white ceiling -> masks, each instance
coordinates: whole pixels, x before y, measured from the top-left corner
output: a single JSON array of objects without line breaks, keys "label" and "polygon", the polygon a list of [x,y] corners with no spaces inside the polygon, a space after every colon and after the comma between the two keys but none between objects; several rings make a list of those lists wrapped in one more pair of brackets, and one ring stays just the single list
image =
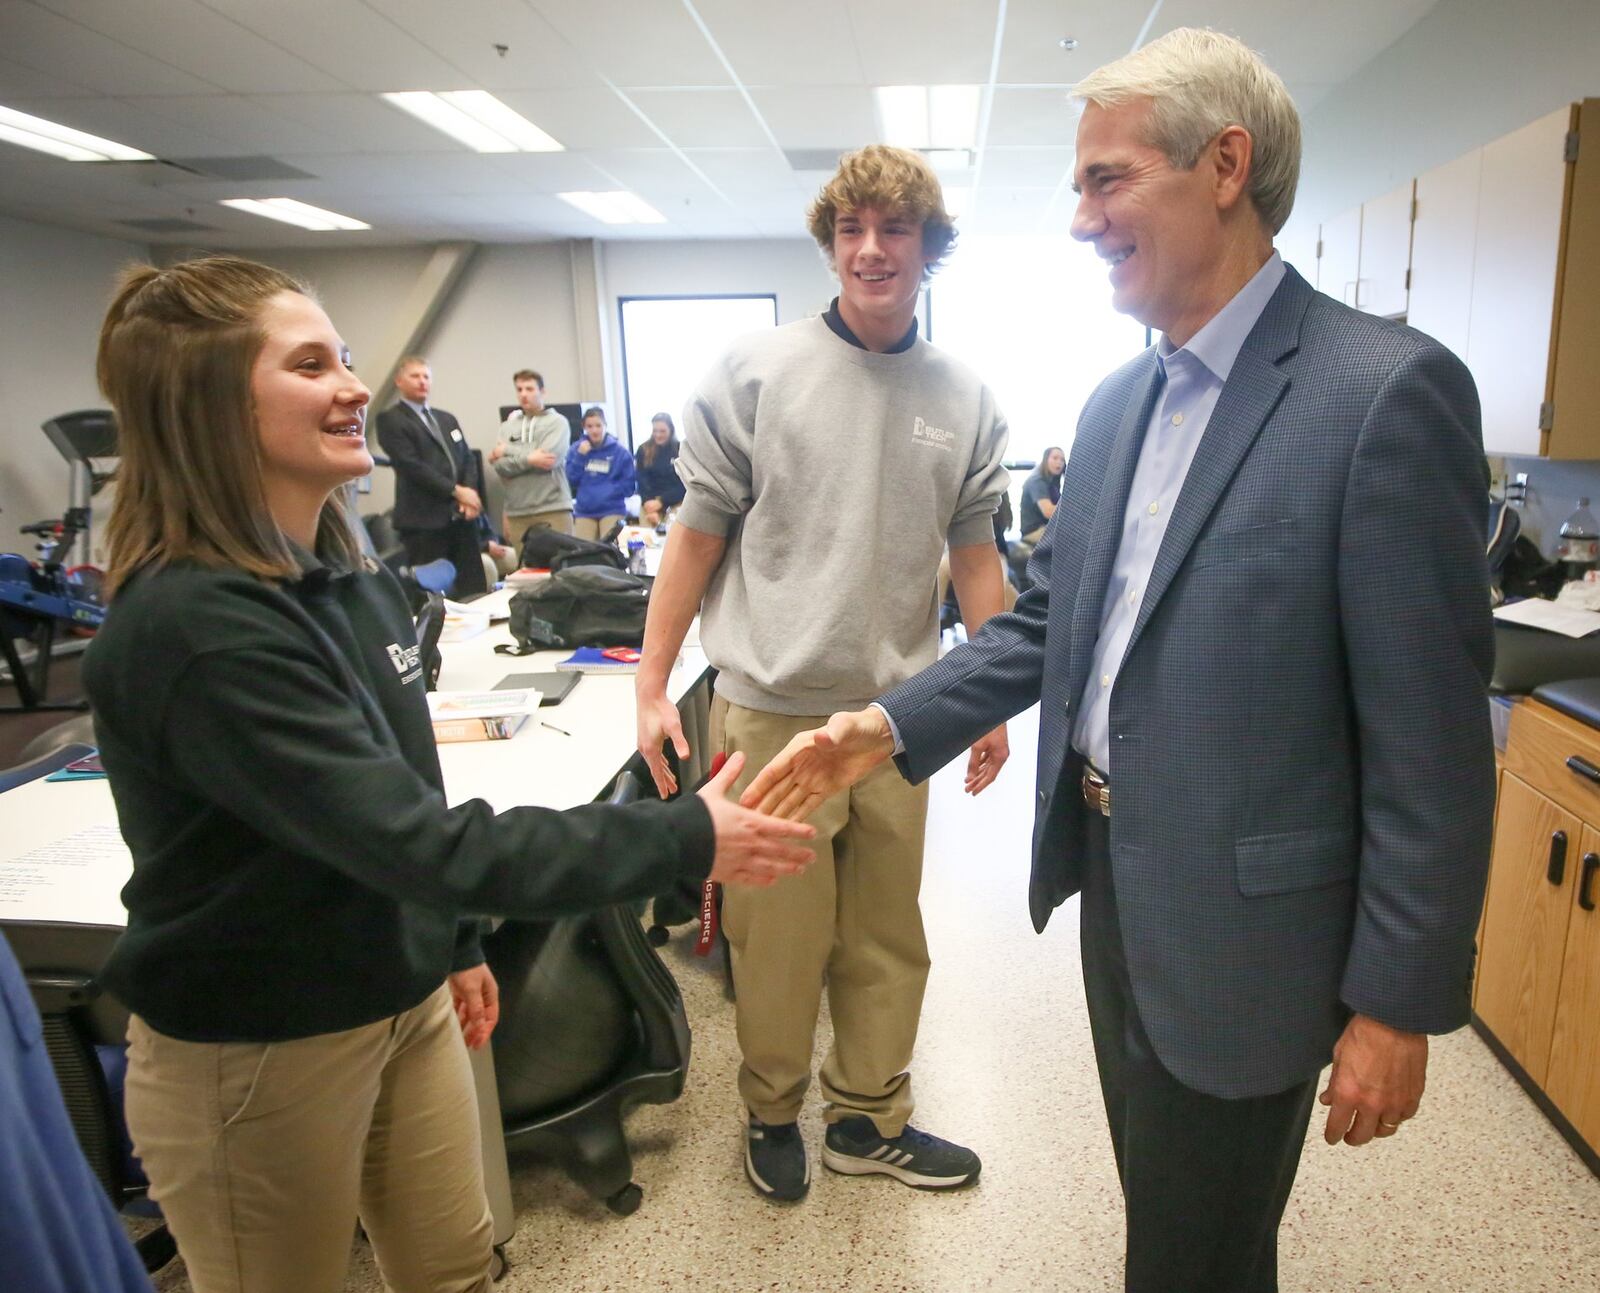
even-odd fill
[{"label": "white ceiling", "polygon": [[[397,244],[455,239],[501,242],[570,237],[793,237],[803,234],[803,208],[826,174],[793,170],[783,150],[845,150],[876,138],[872,85],[976,82],[986,87],[975,166],[945,182],[975,186],[968,230],[1036,232],[1060,225],[1074,131],[1065,93],[1088,70],[1177,25],[1212,25],[1243,37],[1284,75],[1303,112],[1407,31],[1436,0],[1350,0],[1316,7],[1296,0],[876,0],[267,0],[0,0],[0,103],[149,151],[166,161],[269,157],[308,178],[230,182],[155,163],[72,164],[0,143],[0,213],[107,235],[221,248]],[[567,146],[560,154],[477,155],[374,97],[383,90],[490,89]],[[310,234],[216,205],[218,198],[289,196],[370,222],[367,233]],[[662,226],[604,226],[554,198],[559,190],[632,188],[668,217]],[[204,231],[151,236],[124,222],[154,219],[192,220]],[[1070,55],[1057,45],[1067,35],[1080,42]]]}]

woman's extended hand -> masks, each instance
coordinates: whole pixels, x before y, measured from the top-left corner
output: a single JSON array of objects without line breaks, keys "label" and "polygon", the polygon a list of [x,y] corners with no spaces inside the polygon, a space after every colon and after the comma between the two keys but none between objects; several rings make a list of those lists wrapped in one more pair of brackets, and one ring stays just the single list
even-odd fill
[{"label": "woman's extended hand", "polygon": [[710,812],[716,836],[716,854],[708,879],[715,882],[765,887],[788,875],[802,871],[815,859],[812,851],[790,841],[813,839],[816,831],[813,827],[760,814],[730,801],[728,797],[745,762],[744,754],[735,752],[698,793]]}]

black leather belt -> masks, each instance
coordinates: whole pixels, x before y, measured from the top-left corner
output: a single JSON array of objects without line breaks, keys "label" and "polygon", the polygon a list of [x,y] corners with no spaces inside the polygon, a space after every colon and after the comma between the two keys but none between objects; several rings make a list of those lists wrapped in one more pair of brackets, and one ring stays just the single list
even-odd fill
[{"label": "black leather belt", "polygon": [[1109,818],[1111,814],[1111,792],[1108,780],[1090,765],[1085,763],[1081,782],[1083,795],[1086,806],[1103,816]]}]

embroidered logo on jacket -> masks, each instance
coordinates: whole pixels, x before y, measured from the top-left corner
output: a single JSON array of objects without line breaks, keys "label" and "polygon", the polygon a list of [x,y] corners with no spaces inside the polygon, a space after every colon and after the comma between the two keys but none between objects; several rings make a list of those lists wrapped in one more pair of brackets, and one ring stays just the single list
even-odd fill
[{"label": "embroidered logo on jacket", "polygon": [[912,440],[914,444],[935,448],[948,452],[952,450],[952,443],[956,437],[956,433],[928,425],[922,417],[918,416],[914,419]]},{"label": "embroidered logo on jacket", "polygon": [[402,683],[407,684],[419,677],[421,672],[421,649],[419,645],[403,646],[396,644],[390,644],[385,648],[398,674],[402,675]]}]

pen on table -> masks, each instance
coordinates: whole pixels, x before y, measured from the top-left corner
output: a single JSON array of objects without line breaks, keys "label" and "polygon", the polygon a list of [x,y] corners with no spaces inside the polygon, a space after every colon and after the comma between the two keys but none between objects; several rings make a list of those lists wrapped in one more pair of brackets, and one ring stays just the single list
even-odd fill
[{"label": "pen on table", "polygon": [[570,732],[556,726],[545,721],[541,720],[541,726],[557,732],[565,736],[571,737]]}]

